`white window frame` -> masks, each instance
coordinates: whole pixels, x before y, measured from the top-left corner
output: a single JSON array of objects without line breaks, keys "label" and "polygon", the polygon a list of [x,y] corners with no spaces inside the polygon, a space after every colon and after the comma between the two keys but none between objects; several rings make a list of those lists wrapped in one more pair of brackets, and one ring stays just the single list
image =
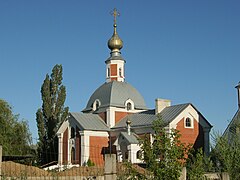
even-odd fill
[{"label": "white window frame", "polygon": [[[94,111],[98,110],[101,105],[101,103],[99,99],[96,99],[93,104],[93,109],[92,107],[93,111]],[[98,103],[98,108],[97,106]]]},{"label": "white window frame", "polygon": [[[185,117],[187,118],[184,118],[184,126],[185,128],[189,128],[193,129],[194,127],[194,123],[193,118],[189,117]],[[190,121],[190,126],[186,126],[186,122],[188,118]]]},{"label": "white window frame", "polygon": [[[125,103],[125,109],[128,111],[130,111],[134,110],[134,102],[130,99],[128,99]],[[131,105],[131,108],[128,110],[128,103],[132,104]]]}]

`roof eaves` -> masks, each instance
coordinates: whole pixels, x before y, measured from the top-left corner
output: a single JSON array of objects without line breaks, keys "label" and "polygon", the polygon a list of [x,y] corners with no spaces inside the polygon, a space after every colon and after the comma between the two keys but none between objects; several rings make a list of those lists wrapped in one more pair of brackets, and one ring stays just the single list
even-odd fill
[{"label": "roof eaves", "polygon": [[213,127],[208,121],[202,114],[199,110],[198,112],[198,109],[191,103],[189,104],[200,114],[207,123],[211,128]]},{"label": "roof eaves", "polygon": [[70,111],[69,113],[74,121],[83,129],[85,130],[85,127],[82,126],[74,116]]},{"label": "roof eaves", "polygon": [[[190,103],[185,103],[183,104],[179,104],[171,106],[165,107],[162,111],[162,113],[165,109],[169,108],[173,108],[177,106],[184,106],[184,108],[173,116],[174,117],[170,117],[172,118],[165,123],[170,123],[180,114],[190,105],[192,104]],[[161,117],[161,112],[159,114]],[[164,119],[163,120],[164,122]]]},{"label": "roof eaves", "polygon": [[240,110],[238,109],[236,113],[234,115],[232,119],[225,130],[223,134],[224,137],[226,135],[228,130],[235,120],[235,116],[236,117],[239,112],[240,114]]}]

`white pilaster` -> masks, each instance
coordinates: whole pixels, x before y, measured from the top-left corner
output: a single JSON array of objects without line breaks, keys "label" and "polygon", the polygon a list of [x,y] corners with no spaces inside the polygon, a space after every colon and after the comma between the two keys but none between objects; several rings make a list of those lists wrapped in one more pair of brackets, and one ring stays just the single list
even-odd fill
[{"label": "white pilaster", "polygon": [[128,160],[132,163],[139,163],[142,161],[138,159],[137,158],[137,153],[140,149],[140,148],[138,144],[130,144],[130,146],[129,144],[127,148],[128,150],[128,156],[129,154]]},{"label": "white pilaster", "polygon": [[117,158],[118,162],[122,162],[122,154],[121,150],[120,145],[117,144],[116,147],[117,154]]},{"label": "white pilaster", "polygon": [[83,131],[79,132],[81,137],[81,165],[85,165],[87,162],[89,158],[89,136],[84,133],[84,131],[82,132]]},{"label": "white pilaster", "polygon": [[113,107],[111,107],[107,109],[107,126],[111,128],[112,127],[115,125],[115,108]]},{"label": "white pilaster", "polygon": [[[121,60],[112,60],[106,61],[106,82],[111,82],[112,80],[112,78],[116,78],[118,82],[124,82],[125,78],[124,73],[125,73],[124,71],[124,67],[125,61],[120,59]],[[112,75],[112,66],[110,65],[115,65],[117,69],[116,68],[117,73],[116,75]]]}]

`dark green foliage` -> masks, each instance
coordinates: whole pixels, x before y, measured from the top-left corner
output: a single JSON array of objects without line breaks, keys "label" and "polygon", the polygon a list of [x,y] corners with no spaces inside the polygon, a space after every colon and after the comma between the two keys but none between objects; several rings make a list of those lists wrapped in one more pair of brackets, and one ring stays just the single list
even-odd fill
[{"label": "dark green foliage", "polygon": [[19,121],[19,116],[12,113],[12,109],[9,104],[5,101],[1,99],[0,100],[0,145],[2,145],[3,149],[3,155],[23,155],[30,154],[31,150],[30,145],[32,140],[27,121],[23,120]]},{"label": "dark green foliage", "polygon": [[88,167],[95,166],[95,163],[93,162],[89,159],[88,158],[87,165]]},{"label": "dark green foliage", "polygon": [[192,180],[199,180],[204,179],[204,174],[205,172],[209,172],[213,170],[213,166],[212,162],[209,157],[205,156],[203,153],[202,149],[198,149],[197,152],[193,149],[192,149],[190,154],[189,152],[189,154],[186,165],[187,171],[187,179]]},{"label": "dark green foliage", "polygon": [[66,98],[66,88],[62,84],[62,65],[55,65],[50,76],[47,74],[41,88],[42,104],[42,108],[39,108],[36,114],[36,118],[38,130],[39,139],[38,146],[38,150],[39,160],[40,164],[44,164],[56,160],[57,156],[57,140],[56,133],[58,129],[62,123],[67,117],[68,113],[68,107],[64,107],[64,103]]},{"label": "dark green foliage", "polygon": [[141,142],[141,148],[144,153],[144,160],[146,163],[147,168],[153,175],[153,179],[169,180],[168,179],[176,180],[180,177],[183,166],[185,163],[186,159],[190,146],[180,142],[180,135],[177,130],[173,129],[169,132],[166,131],[164,124],[160,116],[153,124],[153,130],[156,132],[153,136],[154,141],[151,145],[150,139],[146,136]]},{"label": "dark green foliage", "polygon": [[240,179],[240,135],[238,132],[234,132],[225,136],[216,135],[213,139],[216,145],[213,149],[211,153],[211,157],[214,163],[217,172],[228,172],[231,179]]}]

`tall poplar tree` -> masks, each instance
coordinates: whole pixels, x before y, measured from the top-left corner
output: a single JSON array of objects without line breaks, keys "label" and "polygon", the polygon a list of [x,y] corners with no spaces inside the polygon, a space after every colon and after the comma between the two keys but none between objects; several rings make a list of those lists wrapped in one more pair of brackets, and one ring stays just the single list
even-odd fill
[{"label": "tall poplar tree", "polygon": [[53,67],[52,71],[51,76],[47,74],[41,88],[42,103],[42,107],[37,110],[36,117],[39,138],[38,147],[39,163],[44,164],[56,160],[58,151],[57,146],[57,140],[56,133],[62,122],[67,118],[68,112],[69,107],[64,107],[64,103],[66,98],[66,89],[64,85],[62,85],[62,65],[57,64]]}]

